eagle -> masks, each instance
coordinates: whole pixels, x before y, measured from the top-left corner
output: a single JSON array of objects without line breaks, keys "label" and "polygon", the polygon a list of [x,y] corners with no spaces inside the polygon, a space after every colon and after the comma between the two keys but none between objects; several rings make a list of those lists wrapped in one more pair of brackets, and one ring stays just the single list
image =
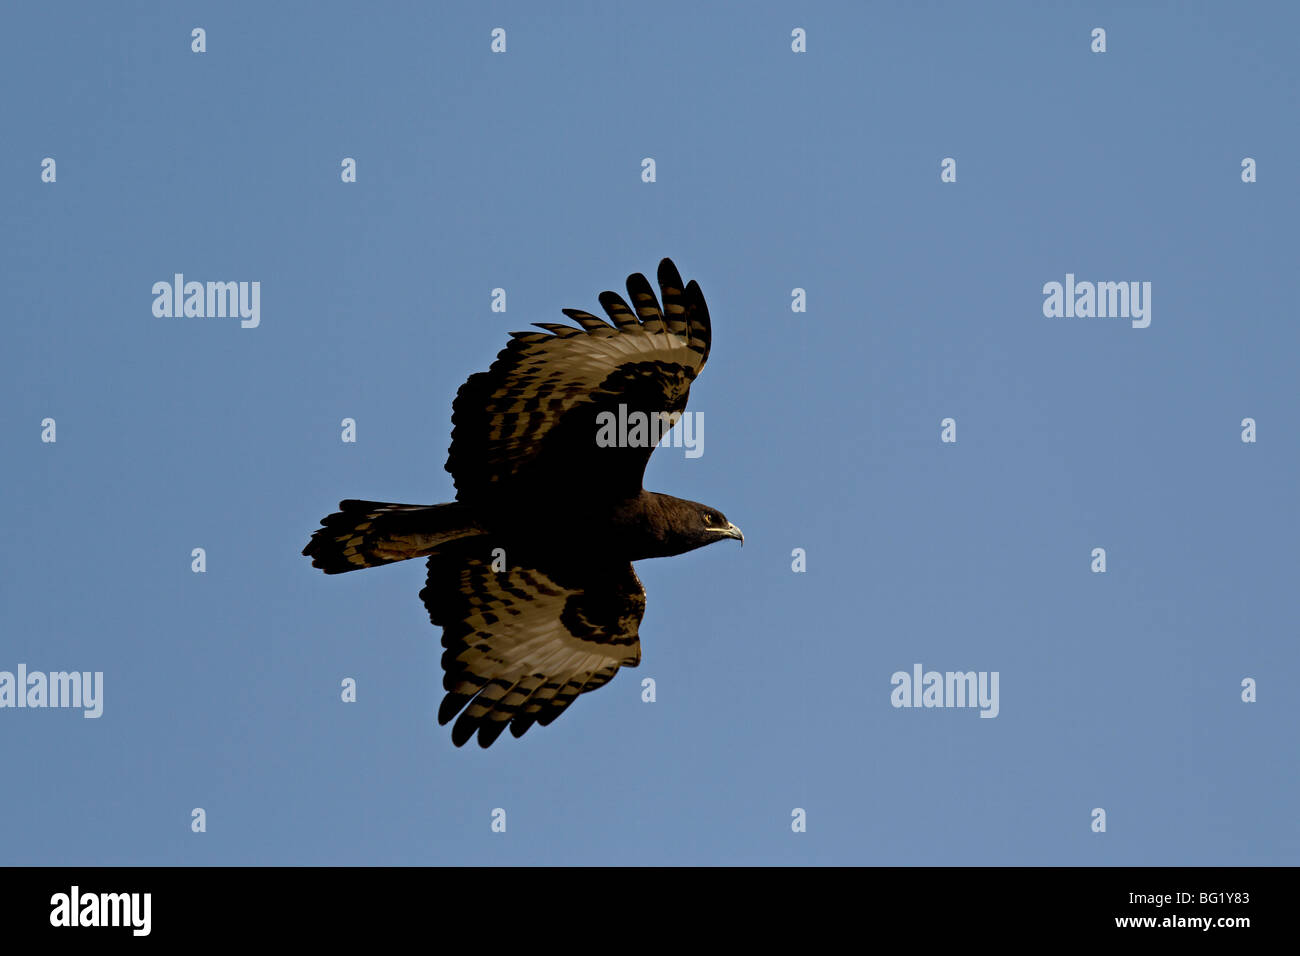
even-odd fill
[{"label": "eagle", "polygon": [[[420,594],[433,625],[442,627],[444,696],[437,715],[441,726],[457,717],[450,734],[457,748],[473,737],[486,749],[508,728],[517,739],[535,724],[549,725],[580,695],[604,686],[621,668],[640,664],[639,626],[646,606],[645,592],[631,562],[680,554],[743,534],[718,508],[643,489],[643,473],[658,439],[686,410],[690,387],[708,360],[712,324],[699,283],[684,284],[674,263],[665,257],[658,267],[659,298],[643,274],[627,278],[628,300],[609,290],[598,297],[609,321],[575,308],[561,311],[576,324],[535,323],[542,331],[515,332],[488,370],[470,375],[453,400],[451,443],[445,467],[456,485],[455,501],[428,506],[348,499],[315,530],[302,553],[328,575],[426,557],[427,581]],[[654,423],[657,428],[632,428],[610,441],[612,421]]]}]

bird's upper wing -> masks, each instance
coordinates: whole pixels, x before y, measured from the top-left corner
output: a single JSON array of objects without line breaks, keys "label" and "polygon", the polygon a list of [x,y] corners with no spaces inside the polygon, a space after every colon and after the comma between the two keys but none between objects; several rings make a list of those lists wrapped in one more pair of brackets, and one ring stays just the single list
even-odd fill
[{"label": "bird's upper wing", "polygon": [[461,712],[452,730],[453,742],[459,747],[477,732],[479,745],[487,748],[508,726],[517,738],[535,723],[548,726],[579,695],[607,684],[621,666],[636,666],[640,659],[638,628],[645,606],[645,593],[631,565],[541,569],[511,566],[508,570],[494,571],[491,549],[480,540],[429,558],[427,584],[420,594],[434,624],[444,627],[442,640],[445,696],[437,717],[442,725]]},{"label": "bird's upper wing", "polygon": [[545,332],[516,332],[488,371],[472,375],[460,389],[453,405],[453,433],[446,468],[453,476],[459,501],[479,502],[526,494],[549,494],[580,485],[614,497],[638,494],[653,444],[636,447],[599,447],[596,442],[600,412],[658,414],[679,415],[686,407],[690,385],[707,361],[711,337],[709,314],[697,282],[684,286],[674,263],[665,258],[657,270],[663,308],[646,278],[638,272],[626,280],[631,306],[614,292],[603,292],[598,299],[614,325],[583,311],[567,309],[563,312],[581,327],[539,322]]}]

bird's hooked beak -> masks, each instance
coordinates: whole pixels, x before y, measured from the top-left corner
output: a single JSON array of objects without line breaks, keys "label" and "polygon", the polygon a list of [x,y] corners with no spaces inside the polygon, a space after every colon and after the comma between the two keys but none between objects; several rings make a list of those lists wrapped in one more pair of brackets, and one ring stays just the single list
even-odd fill
[{"label": "bird's hooked beak", "polygon": [[714,531],[726,537],[736,539],[740,541],[743,548],[744,538],[743,532],[733,523],[729,523],[725,528],[709,528],[706,530]]}]

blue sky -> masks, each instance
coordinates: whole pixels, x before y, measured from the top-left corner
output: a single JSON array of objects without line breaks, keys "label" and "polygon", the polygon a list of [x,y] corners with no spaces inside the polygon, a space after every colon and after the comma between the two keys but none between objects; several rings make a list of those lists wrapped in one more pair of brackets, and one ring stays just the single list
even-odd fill
[{"label": "blue sky", "polygon": [[[155,4],[10,6],[0,29],[5,134],[0,153],[4,335],[0,669],[103,671],[103,716],[58,709],[0,709],[0,864],[1293,864],[1298,862],[1294,600],[1297,573],[1295,239],[1296,6],[1276,4],[723,4],[379,4]],[[437,722],[440,640],[419,600],[420,562],[326,578],[298,553],[319,520],[346,496],[431,504],[454,496],[444,464],[455,390],[519,329],[581,307],[666,255],[703,286],[713,318],[713,352],[690,403],[707,421],[703,456],[657,450],[646,487],[719,506],[747,539],[637,566],[648,593],[641,664],[524,738],[457,750]],[[915,665],[1001,675],[997,719],[968,708],[892,708],[890,676]],[[261,282],[261,321],[154,317],[152,284],[186,278]],[[1044,283],[1077,280],[1151,282],[1151,322],[1043,316]],[[343,157],[356,158],[357,183],[339,181]],[[342,418],[357,420],[358,442],[340,442]],[[340,702],[342,678],[357,680],[358,702]],[[1092,28],[1107,30],[1107,52],[1090,52]],[[1241,182],[1242,158],[1257,160],[1258,182]],[[492,28],[506,29],[506,53],[489,51]],[[939,181],[943,158],[957,160],[957,182]],[[507,289],[507,314],[490,311],[495,287]],[[807,53],[791,52],[793,28],[807,30]],[[191,52],[192,28],[206,29],[206,53]],[[641,702],[642,678],[656,679],[657,701]]]}]

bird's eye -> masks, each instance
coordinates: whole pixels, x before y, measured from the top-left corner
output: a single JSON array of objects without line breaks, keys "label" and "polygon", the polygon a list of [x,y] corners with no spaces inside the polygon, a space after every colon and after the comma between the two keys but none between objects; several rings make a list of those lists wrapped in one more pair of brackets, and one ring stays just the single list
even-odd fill
[{"label": "bird's eye", "polygon": [[704,513],[704,517],[706,524],[711,525],[716,524],[716,518],[714,514],[709,512]]}]

